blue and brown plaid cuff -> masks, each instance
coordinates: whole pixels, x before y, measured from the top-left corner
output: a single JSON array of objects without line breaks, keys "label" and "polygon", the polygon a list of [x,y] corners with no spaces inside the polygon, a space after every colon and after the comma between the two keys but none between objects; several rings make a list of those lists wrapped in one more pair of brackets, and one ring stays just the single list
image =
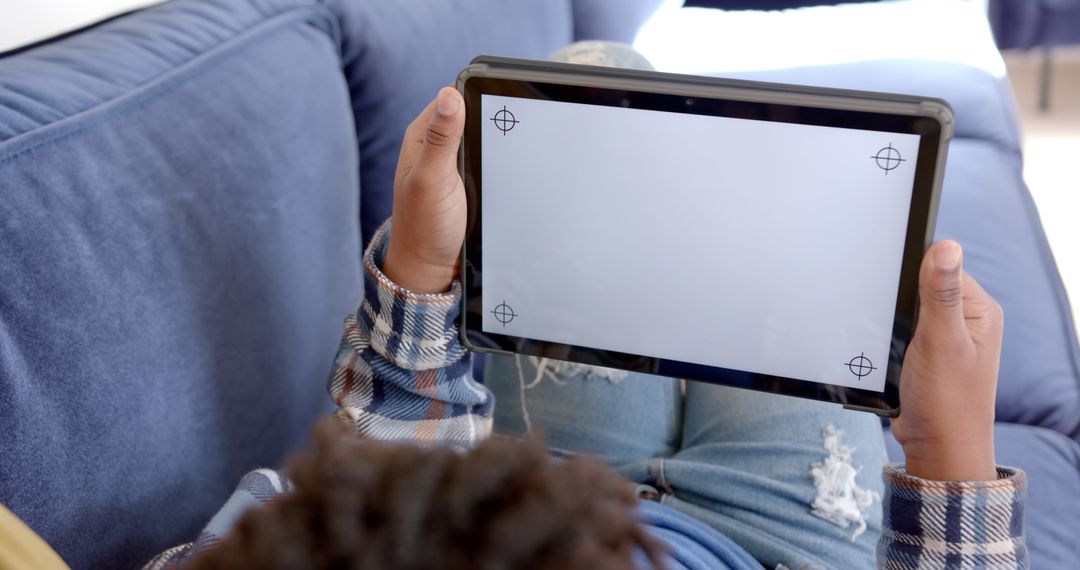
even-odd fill
[{"label": "blue and brown plaid cuff", "polygon": [[884,534],[878,551],[888,568],[949,567],[1024,568],[1028,563],[1023,523],[1024,499],[1026,488],[1026,475],[1022,470],[998,466],[998,479],[990,481],[933,481],[908,475],[903,466],[894,465],[885,467],[886,493],[884,519]]},{"label": "blue and brown plaid cuff", "polygon": [[427,370],[445,367],[459,360],[466,349],[460,343],[456,321],[460,312],[461,284],[455,280],[449,292],[435,294],[414,292],[399,286],[390,280],[381,270],[391,225],[389,219],[377,231],[364,256],[364,299],[357,313],[359,324],[368,333],[371,346],[380,354],[399,367],[409,370]]}]

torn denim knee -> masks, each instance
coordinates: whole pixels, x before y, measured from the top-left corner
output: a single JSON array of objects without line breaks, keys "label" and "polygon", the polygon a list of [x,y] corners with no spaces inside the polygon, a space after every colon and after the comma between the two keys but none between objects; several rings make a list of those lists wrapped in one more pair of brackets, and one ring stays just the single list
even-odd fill
[{"label": "torn denim knee", "polygon": [[[626,379],[629,373],[623,370],[602,367],[536,357],[527,357],[535,369],[531,378],[526,381],[523,368],[518,361],[519,378],[522,388],[526,390],[533,388],[546,378],[558,385],[564,385],[566,379],[578,377],[588,380],[604,380],[616,384]],[[514,359],[521,358],[518,354]]]},{"label": "torn denim knee", "polygon": [[536,357],[527,357],[534,369],[527,379],[525,369],[522,362],[523,355],[517,354],[514,358],[519,383],[520,405],[522,418],[525,425],[525,435],[532,435],[532,429],[531,420],[527,404],[526,391],[530,390],[546,379],[560,386],[565,385],[567,378],[578,377],[588,380],[603,380],[616,385],[626,379],[629,373],[627,371]]},{"label": "torn denim knee", "polygon": [[881,497],[877,492],[860,487],[855,480],[859,470],[852,466],[850,462],[854,448],[840,442],[844,432],[829,424],[822,430],[823,444],[828,455],[823,461],[812,463],[810,473],[818,493],[811,505],[811,513],[843,528],[855,525],[852,541],[867,529],[866,517],[869,507]]}]

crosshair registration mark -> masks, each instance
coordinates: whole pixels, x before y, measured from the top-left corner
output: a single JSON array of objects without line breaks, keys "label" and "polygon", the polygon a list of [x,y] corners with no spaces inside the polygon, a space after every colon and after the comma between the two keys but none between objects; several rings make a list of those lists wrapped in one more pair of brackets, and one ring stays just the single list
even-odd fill
[{"label": "crosshair registration mark", "polygon": [[504,300],[503,302],[496,306],[491,312],[494,316],[496,320],[505,326],[518,316],[509,305],[507,305]]},{"label": "crosshair registration mark", "polygon": [[508,110],[504,104],[503,109],[495,113],[495,114],[491,119],[495,125],[503,134],[505,136],[508,131],[513,129],[520,121],[517,120],[513,113]]},{"label": "crosshair registration mark", "polygon": [[870,359],[866,357],[864,353],[860,353],[860,355],[853,357],[850,361],[845,364],[851,373],[855,375],[860,379],[870,374],[877,367],[874,367]]},{"label": "crosshair registration mark", "polygon": [[870,157],[876,161],[877,166],[883,170],[887,176],[889,171],[896,169],[901,163],[907,161],[901,156],[900,152],[889,143],[886,147],[880,149],[877,154]]}]

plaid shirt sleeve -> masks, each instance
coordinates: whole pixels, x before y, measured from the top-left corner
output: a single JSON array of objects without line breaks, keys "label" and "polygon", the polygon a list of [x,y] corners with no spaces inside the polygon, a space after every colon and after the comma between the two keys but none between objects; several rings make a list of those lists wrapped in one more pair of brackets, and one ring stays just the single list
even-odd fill
[{"label": "plaid shirt sleeve", "polygon": [[460,309],[461,285],[455,281],[450,292],[441,294],[425,294],[409,291],[394,284],[380,271],[390,229],[389,220],[376,233],[364,256],[364,297],[357,313],[346,320],[345,331],[328,389],[339,408],[339,415],[351,422],[361,436],[380,440],[448,443],[453,445],[470,446],[490,435],[493,395],[471,377],[471,354],[460,344],[456,322]]},{"label": "plaid shirt sleeve", "polygon": [[218,543],[248,509],[258,505],[270,503],[279,496],[292,490],[291,482],[280,472],[268,469],[258,469],[247,474],[242,478],[236,489],[223,506],[202,531],[194,542],[178,545],[159,554],[144,565],[142,570],[182,570],[196,555]]},{"label": "plaid shirt sleeve", "polygon": [[1021,469],[998,467],[998,479],[993,481],[956,482],[927,480],[908,475],[902,466],[886,466],[884,473],[886,486],[884,504],[883,534],[878,546],[878,567],[887,570],[903,570],[929,568],[962,568],[1017,569],[1029,568],[1028,553],[1023,530],[1023,517],[1026,476]]}]

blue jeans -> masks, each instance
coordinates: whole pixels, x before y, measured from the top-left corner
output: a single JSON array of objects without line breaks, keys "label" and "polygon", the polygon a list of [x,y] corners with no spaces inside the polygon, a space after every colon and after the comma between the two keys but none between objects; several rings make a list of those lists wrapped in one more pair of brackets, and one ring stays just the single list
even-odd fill
[{"label": "blue jeans", "polygon": [[[642,495],[700,519],[741,545],[768,568],[872,568],[875,564],[875,547],[881,532],[881,471],[886,459],[881,423],[874,415],[844,410],[836,405],[687,381],[684,395],[679,380],[545,361],[529,357],[489,356],[484,380],[496,396],[495,433],[510,436],[541,434],[553,448],[564,452],[590,454],[603,460],[639,486]],[[824,498],[812,474],[816,466],[819,474],[855,473],[854,487],[873,497],[858,516],[866,525],[865,531],[854,537],[858,521],[849,517],[842,526],[815,513],[831,514],[828,492]],[[842,500],[854,489],[825,485]],[[826,449],[826,432],[833,437],[833,450]],[[838,449],[837,443],[849,445],[851,449]]]}]

